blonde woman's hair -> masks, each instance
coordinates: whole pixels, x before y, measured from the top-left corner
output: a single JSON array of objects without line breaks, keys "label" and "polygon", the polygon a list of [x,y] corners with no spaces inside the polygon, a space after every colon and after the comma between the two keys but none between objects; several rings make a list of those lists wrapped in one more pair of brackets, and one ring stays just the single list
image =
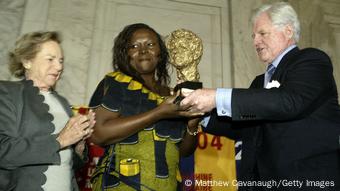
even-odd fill
[{"label": "blonde woman's hair", "polygon": [[13,50],[9,52],[8,57],[9,55],[9,69],[12,75],[13,75],[20,78],[24,77],[25,73],[25,69],[22,62],[25,60],[29,60],[34,59],[37,54],[40,50],[41,48],[41,44],[42,44],[48,41],[54,41],[58,43],[62,42],[61,41],[59,33],[54,31],[50,31],[42,32],[44,31],[41,31],[37,32],[33,32],[22,35],[16,42]]}]

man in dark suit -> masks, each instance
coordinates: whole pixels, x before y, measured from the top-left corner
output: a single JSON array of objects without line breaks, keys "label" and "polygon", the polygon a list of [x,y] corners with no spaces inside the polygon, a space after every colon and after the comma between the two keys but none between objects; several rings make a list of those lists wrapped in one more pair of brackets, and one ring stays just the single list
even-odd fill
[{"label": "man in dark suit", "polygon": [[235,138],[241,138],[243,142],[241,168],[239,176],[239,190],[311,190],[340,190],[340,158],[339,153],[340,113],[337,90],[333,75],[331,60],[324,52],[314,48],[300,49],[295,45],[299,39],[300,28],[298,19],[295,11],[289,4],[281,2],[263,6],[259,8],[253,17],[253,40],[256,51],[260,60],[268,65],[267,72],[255,78],[249,89],[240,89],[236,88],[230,89],[203,89],[194,91],[181,102],[181,108],[195,112],[203,112],[211,114],[204,120],[207,125],[204,130],[210,133]]}]

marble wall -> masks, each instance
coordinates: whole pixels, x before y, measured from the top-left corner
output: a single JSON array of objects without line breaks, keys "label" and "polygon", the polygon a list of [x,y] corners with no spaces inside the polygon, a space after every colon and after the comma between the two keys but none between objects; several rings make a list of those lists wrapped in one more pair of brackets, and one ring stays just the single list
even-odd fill
[{"label": "marble wall", "polygon": [[20,33],[22,22],[23,14],[25,6],[25,0],[0,0],[0,80],[10,80],[11,78],[8,68],[7,60],[8,50],[12,49],[14,43],[16,39]]},{"label": "marble wall", "polygon": [[[254,8],[265,2],[273,2],[274,0],[169,0],[0,0],[0,80],[13,79],[8,72],[6,58],[8,50],[12,48],[16,38],[21,34],[31,31],[40,30],[56,30],[61,32],[63,37],[63,47],[66,60],[64,74],[57,87],[58,92],[67,97],[72,104],[87,104],[97,84],[107,72],[111,71],[111,50],[113,43],[113,39],[125,25],[137,22],[143,22],[148,24],[165,36],[175,29],[184,28],[194,31],[202,38],[204,45],[204,53],[199,68],[201,75],[201,80],[206,87],[248,87],[252,79],[257,75],[263,73],[265,66],[258,61],[252,46],[250,16]],[[337,52],[340,47],[340,15],[337,10],[340,10],[340,2],[336,0],[289,0],[297,11],[302,22],[302,37],[299,46],[304,47],[311,46],[321,48],[331,56],[334,66],[334,73],[337,79],[338,86],[340,89],[340,56]]]}]

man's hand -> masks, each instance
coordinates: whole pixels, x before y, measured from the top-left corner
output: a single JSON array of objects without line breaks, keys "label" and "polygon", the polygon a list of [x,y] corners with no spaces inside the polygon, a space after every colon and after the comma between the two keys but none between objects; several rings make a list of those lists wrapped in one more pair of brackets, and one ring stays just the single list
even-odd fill
[{"label": "man's hand", "polygon": [[180,105],[180,109],[183,110],[189,111],[195,113],[205,113],[209,112],[215,108],[216,106],[216,89],[209,89],[205,88],[203,89],[199,89],[194,91],[189,94],[183,96],[187,96],[181,101]]}]

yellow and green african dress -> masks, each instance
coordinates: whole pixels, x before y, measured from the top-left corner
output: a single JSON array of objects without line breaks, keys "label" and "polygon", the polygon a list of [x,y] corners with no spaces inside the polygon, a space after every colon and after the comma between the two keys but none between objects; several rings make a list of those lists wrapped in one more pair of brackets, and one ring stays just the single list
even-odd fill
[{"label": "yellow and green african dress", "polygon": [[[178,173],[179,153],[177,144],[180,142],[186,126],[185,121],[180,119],[162,120],[123,140],[118,143],[106,146],[104,155],[99,161],[95,171],[92,177],[93,191],[106,190],[104,191],[115,190],[127,191],[132,190],[153,190],[172,191],[176,190],[177,185],[177,181],[176,177]],[[141,84],[130,77],[120,72],[113,72],[106,75],[100,83],[91,99],[90,107],[94,108],[100,106],[114,112],[118,112],[124,116],[134,115],[145,112],[154,108],[163,101],[163,98],[159,95],[150,91]]]}]

